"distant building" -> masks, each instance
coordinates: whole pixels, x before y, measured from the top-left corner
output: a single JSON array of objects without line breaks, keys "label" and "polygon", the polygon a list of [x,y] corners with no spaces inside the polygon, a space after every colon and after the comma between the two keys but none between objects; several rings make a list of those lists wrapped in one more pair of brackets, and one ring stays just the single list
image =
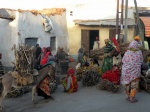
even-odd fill
[{"label": "distant building", "polygon": [[8,67],[13,66],[12,61],[14,61],[14,54],[12,50],[11,49],[14,44],[18,45],[21,44],[26,44],[30,46],[34,46],[38,43],[41,47],[46,47],[51,46],[55,55],[58,46],[59,47],[63,47],[67,52],[68,48],[68,36],[67,29],[66,14],[66,10],[63,8],[57,9],[47,9],[39,11],[32,10],[32,11],[15,10],[9,9],[0,9],[0,51],[3,55],[2,60],[3,65]]}]

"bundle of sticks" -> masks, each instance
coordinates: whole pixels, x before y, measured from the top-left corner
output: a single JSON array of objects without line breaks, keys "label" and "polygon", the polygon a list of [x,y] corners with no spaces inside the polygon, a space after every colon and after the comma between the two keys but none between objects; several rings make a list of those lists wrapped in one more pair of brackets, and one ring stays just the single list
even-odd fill
[{"label": "bundle of sticks", "polygon": [[12,49],[13,51],[14,49],[15,60],[16,61],[11,63],[13,63],[15,67],[15,71],[17,71],[19,75],[20,74],[22,76],[24,76],[28,74],[32,74],[33,72],[35,60],[35,53],[34,46],[30,47],[26,45],[19,45],[17,50],[16,45],[14,45]]}]

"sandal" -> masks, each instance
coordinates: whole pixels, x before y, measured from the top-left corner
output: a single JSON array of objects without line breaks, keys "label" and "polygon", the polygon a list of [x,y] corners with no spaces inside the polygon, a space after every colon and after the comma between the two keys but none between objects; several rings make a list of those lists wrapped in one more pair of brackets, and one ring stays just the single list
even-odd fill
[{"label": "sandal", "polygon": [[133,103],[138,102],[138,100],[133,98],[134,99],[130,99],[130,102]]}]

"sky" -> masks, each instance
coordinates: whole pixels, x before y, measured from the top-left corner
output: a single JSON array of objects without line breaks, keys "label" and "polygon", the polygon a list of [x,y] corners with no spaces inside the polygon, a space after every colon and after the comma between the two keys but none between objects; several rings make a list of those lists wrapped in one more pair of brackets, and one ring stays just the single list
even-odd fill
[{"label": "sky", "polygon": [[[110,1],[113,1],[111,0],[4,0],[2,2],[1,0],[0,7],[0,8],[4,8],[17,9],[22,9],[27,10],[36,9],[51,8],[55,8],[60,5],[66,5],[77,4],[90,3],[88,4],[93,3],[100,3],[107,2],[109,4]],[[149,7],[149,0],[137,0],[137,5],[143,7]],[[129,6],[134,6],[134,0],[128,0],[129,4]],[[116,3],[115,1],[117,0],[114,0],[114,4]]]}]

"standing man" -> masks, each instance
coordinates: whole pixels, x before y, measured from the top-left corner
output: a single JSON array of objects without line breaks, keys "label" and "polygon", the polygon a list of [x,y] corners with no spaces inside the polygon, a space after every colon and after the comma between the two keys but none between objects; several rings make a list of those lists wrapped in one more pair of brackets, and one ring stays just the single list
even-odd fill
[{"label": "standing man", "polygon": [[40,48],[39,44],[36,44],[36,58],[37,60],[40,55],[41,53],[41,46]]},{"label": "standing man", "polygon": [[41,57],[41,53],[42,51],[40,46],[38,45],[40,44],[36,44],[35,55],[35,63],[34,68],[37,69],[40,65]]}]

